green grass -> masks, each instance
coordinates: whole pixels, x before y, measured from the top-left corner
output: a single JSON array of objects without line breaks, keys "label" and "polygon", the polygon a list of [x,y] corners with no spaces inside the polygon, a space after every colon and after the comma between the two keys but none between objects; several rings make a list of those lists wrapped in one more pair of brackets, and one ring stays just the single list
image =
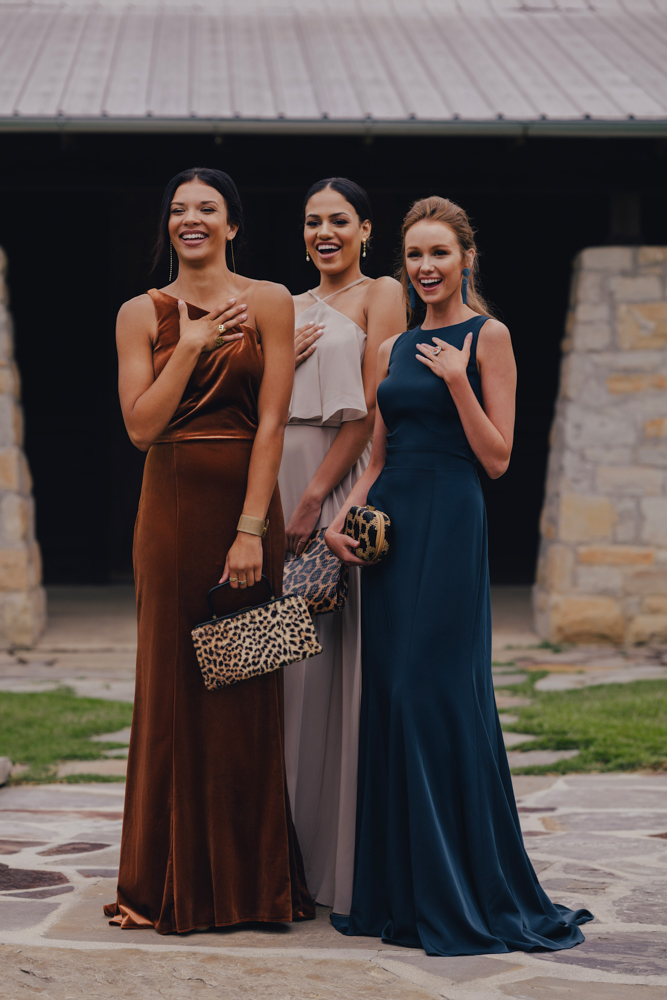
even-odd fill
[{"label": "green grass", "polygon": [[579,750],[577,757],[544,767],[512,768],[515,773],[558,773],[620,771],[646,769],[667,770],[667,680],[639,681],[628,684],[598,685],[581,689],[559,692],[542,692],[534,689],[534,684],[547,672],[534,672],[524,683],[507,688],[513,694],[530,697],[533,701],[530,706],[510,710],[519,717],[515,725],[503,727],[508,730],[534,735],[539,738],[524,745],[524,749]]},{"label": "green grass", "polygon": [[[60,688],[54,691],[39,693],[22,693],[0,692],[0,756],[9,756],[13,762],[28,765],[28,770],[12,778],[10,783],[17,784],[53,780],[59,762],[70,760],[96,760],[104,757],[101,750],[119,747],[118,743],[92,743],[89,736],[116,731],[129,725],[132,718],[132,705],[128,703],[89,698],[78,698],[69,688]],[[94,780],[110,780],[90,775],[74,775],[62,780],[72,783]]]}]

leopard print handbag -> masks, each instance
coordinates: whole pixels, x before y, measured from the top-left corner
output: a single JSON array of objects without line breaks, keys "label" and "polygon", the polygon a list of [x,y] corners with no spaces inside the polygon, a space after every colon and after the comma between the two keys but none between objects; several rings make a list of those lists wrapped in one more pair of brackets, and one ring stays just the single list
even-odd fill
[{"label": "leopard print handbag", "polygon": [[357,557],[371,564],[378,563],[386,556],[389,549],[388,535],[390,534],[391,520],[386,514],[369,505],[364,506],[351,506],[347,513],[342,533],[360,542],[354,553]]},{"label": "leopard print handbag", "polygon": [[343,610],[347,599],[349,575],[348,569],[328,548],[324,540],[326,528],[315,530],[307,541],[301,555],[286,562],[284,570],[283,594],[297,594],[303,597],[312,615],[321,615]]},{"label": "leopard print handbag", "polygon": [[198,661],[206,687],[211,690],[228,686],[245,679],[271,672],[293,663],[318,655],[322,649],[305,601],[302,597],[296,594],[275,598],[272,593],[269,601],[228,615],[216,616],[212,602],[212,593],[228,585],[228,581],[210,589],[207,598],[212,619],[196,627],[191,633]]}]

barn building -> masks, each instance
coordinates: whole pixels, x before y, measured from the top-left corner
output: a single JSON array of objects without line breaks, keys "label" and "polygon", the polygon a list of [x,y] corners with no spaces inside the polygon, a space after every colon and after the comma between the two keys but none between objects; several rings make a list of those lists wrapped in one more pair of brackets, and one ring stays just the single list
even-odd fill
[{"label": "barn building", "polygon": [[110,0],[1,0],[0,5],[0,173],[4,203],[0,226],[4,279],[0,333],[0,633],[8,643],[32,643],[45,621],[42,583],[101,583],[131,579],[131,541],[143,460],[126,438],[117,401],[113,319],[121,302],[168,277],[150,273],[149,259],[161,189],[171,175],[190,165],[227,169],[240,187],[250,226],[243,271],[281,282],[297,293],[317,282],[304,257],[299,216],[304,192],[313,181],[332,174],[352,177],[368,189],[374,209],[374,244],[367,271],[373,276],[394,270],[400,220],[413,199],[438,192],[465,206],[478,232],[484,290],[512,331],[519,369],[516,445],[509,473],[484,485],[489,513],[492,580],[499,584],[534,584],[536,621],[540,634],[554,640],[667,641],[667,0],[204,0],[200,3]]}]

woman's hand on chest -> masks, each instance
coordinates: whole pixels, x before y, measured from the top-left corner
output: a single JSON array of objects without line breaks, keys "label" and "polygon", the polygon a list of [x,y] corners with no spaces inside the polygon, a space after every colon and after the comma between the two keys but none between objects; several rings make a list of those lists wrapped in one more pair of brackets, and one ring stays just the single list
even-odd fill
[{"label": "woman's hand on chest", "polygon": [[419,352],[416,356],[417,360],[429,367],[436,375],[444,380],[448,386],[467,380],[467,370],[469,362],[473,335],[468,333],[460,350],[447,342],[436,337],[432,337],[433,344],[420,343],[416,345]]}]

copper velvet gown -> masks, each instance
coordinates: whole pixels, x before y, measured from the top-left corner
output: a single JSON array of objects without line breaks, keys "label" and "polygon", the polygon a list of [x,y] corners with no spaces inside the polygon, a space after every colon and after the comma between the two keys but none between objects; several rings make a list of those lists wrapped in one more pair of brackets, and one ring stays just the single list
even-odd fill
[{"label": "copper velvet gown", "polygon": [[[203,926],[226,926],[248,921],[287,921],[314,917],[314,906],[307,890],[287,794],[284,763],[282,670],[211,692],[204,687],[191,640],[190,629],[208,618],[206,592],[219,581],[245,499],[249,461],[257,424],[257,403],[264,361],[257,331],[245,326],[243,339],[201,355],[169,426],[148,452],[135,531],[134,556],[138,614],[138,644],[136,694],[130,745],[117,903],[104,908],[123,927],[154,927],[159,933],[184,932]],[[176,298],[152,289],[159,328],[153,354],[155,375],[159,376],[179,340],[179,317]],[[284,523],[277,487],[268,511],[270,526],[264,542],[264,570],[276,595],[281,592],[284,551]],[[264,583],[251,589],[219,592],[220,613],[268,599]],[[190,318],[204,316],[204,310],[188,305]]]}]

